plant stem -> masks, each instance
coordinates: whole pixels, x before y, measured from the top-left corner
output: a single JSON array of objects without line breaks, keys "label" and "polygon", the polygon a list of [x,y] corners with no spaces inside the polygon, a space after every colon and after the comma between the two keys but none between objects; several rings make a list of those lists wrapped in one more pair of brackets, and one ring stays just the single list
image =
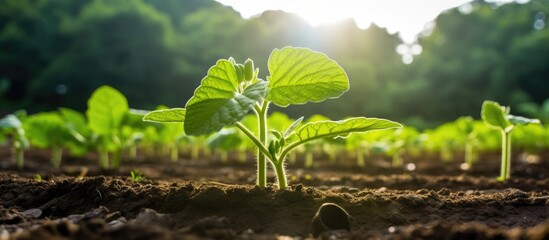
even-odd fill
[{"label": "plant stem", "polygon": [[473,166],[472,165],[475,159],[474,158],[474,154],[473,145],[470,143],[466,143],[465,148],[465,163],[469,164],[469,166]]},{"label": "plant stem", "polygon": [[52,147],[51,152],[51,164],[55,169],[59,169],[62,158],[62,148],[58,147]]},{"label": "plant stem", "polygon": [[497,179],[500,181],[504,181],[510,178],[510,168],[511,160],[510,162],[511,152],[511,134],[509,130],[509,132],[504,130],[502,130],[502,160],[501,164],[500,177]]},{"label": "plant stem", "polygon": [[364,155],[363,154],[360,148],[358,148],[356,149],[356,153],[357,165],[360,167],[364,167],[365,165]]},{"label": "plant stem", "polygon": [[241,130],[256,146],[259,150],[261,152],[267,156],[267,157],[272,158],[268,150],[265,146],[266,145],[262,145],[260,141],[252,132],[239,122],[237,122],[235,126]]},{"label": "plant stem", "polygon": [[392,158],[392,167],[401,167],[403,164],[403,159],[402,159],[400,151],[397,150],[393,155]]},{"label": "plant stem", "polygon": [[274,163],[276,160],[269,152],[265,146],[267,139],[267,111],[269,103],[265,100],[259,109],[255,109],[257,114],[259,129],[258,137],[254,136],[254,134],[238,121],[236,125],[244,134],[248,136],[257,147],[258,148],[257,161],[257,185],[262,188],[266,188],[266,178],[267,164],[266,166],[267,156]]},{"label": "plant stem", "polygon": [[137,145],[133,145],[129,148],[128,152],[129,158],[133,160],[136,160],[137,158]]},{"label": "plant stem", "polygon": [[[268,101],[264,100],[258,113],[259,139],[260,143],[264,146],[266,146],[267,136],[267,115]],[[267,172],[266,155],[262,151],[258,149],[257,170],[257,185],[261,188],[266,188],[266,170]]]},{"label": "plant stem", "polygon": [[24,152],[22,147],[15,147],[15,162],[18,169],[22,169],[24,166]]},{"label": "plant stem", "polygon": [[112,163],[112,167],[116,169],[120,167],[122,149],[117,149],[113,154]]},{"label": "plant stem", "polygon": [[222,163],[223,161],[225,164],[228,160],[228,152],[225,150],[222,150],[218,151],[220,155],[220,159]]},{"label": "plant stem", "polygon": [[198,160],[199,156],[200,149],[199,148],[198,144],[194,143],[193,145],[192,143],[191,150],[191,158],[195,160]]},{"label": "plant stem", "polygon": [[108,169],[109,167],[109,156],[108,152],[100,148],[98,152],[99,156],[99,162],[100,168],[104,169]]},{"label": "plant stem", "polygon": [[305,163],[305,167],[307,168],[311,168],[313,165],[313,161],[314,157],[313,156],[313,152],[310,150],[306,152]]},{"label": "plant stem", "polygon": [[179,158],[179,150],[177,145],[176,144],[172,144],[170,147],[170,158],[172,162],[177,162]]},{"label": "plant stem", "polygon": [[275,163],[273,163],[273,164],[277,179],[278,186],[280,190],[285,190],[287,187],[287,180],[285,171],[283,161],[279,161]]}]

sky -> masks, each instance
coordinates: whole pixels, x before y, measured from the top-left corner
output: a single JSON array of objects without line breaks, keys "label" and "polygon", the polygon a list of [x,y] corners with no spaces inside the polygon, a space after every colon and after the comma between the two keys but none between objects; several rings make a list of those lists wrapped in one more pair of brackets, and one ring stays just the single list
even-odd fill
[{"label": "sky", "polygon": [[421,32],[425,27],[443,11],[452,8],[460,6],[463,11],[467,11],[468,3],[472,0],[216,0],[225,5],[231,6],[245,18],[249,18],[255,15],[261,14],[264,10],[280,10],[295,13],[314,26],[321,24],[337,22],[349,18],[354,18],[358,26],[364,29],[369,27],[372,22],[381,27],[387,28],[390,33],[398,32],[405,43],[412,44],[416,39],[416,35]]}]

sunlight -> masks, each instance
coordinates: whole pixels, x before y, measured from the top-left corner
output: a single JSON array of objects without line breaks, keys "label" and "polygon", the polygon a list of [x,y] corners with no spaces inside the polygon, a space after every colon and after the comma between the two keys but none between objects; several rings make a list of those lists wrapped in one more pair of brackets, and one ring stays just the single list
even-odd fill
[{"label": "sunlight", "polygon": [[373,0],[363,1],[351,0],[345,1],[325,0],[321,1],[305,0],[216,0],[226,5],[231,6],[245,18],[248,18],[261,13],[266,10],[281,10],[299,15],[306,21],[313,26],[338,22],[350,18],[354,19],[358,26],[364,29],[369,27],[373,22],[381,27],[386,28],[391,33],[398,33],[405,43],[414,43],[418,35],[424,28],[427,23],[435,18],[444,10],[469,2],[471,0],[441,0],[437,1],[427,0],[406,1],[402,0]]}]

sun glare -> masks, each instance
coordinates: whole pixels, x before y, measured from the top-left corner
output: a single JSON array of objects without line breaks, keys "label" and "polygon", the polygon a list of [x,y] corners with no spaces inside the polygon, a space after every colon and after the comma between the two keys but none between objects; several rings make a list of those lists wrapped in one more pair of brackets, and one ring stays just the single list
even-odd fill
[{"label": "sun glare", "polygon": [[313,26],[324,24],[334,23],[346,19],[353,18],[359,27],[364,29],[369,27],[373,23],[385,28],[391,33],[398,33],[405,43],[413,43],[416,39],[416,35],[422,31],[427,23],[435,18],[439,14],[446,9],[458,6],[471,0],[417,0],[413,1],[401,0],[349,0],[345,1],[327,0],[216,0],[226,5],[232,6],[235,10],[239,11],[244,18],[248,18],[261,13],[266,10],[281,10],[297,14]]}]

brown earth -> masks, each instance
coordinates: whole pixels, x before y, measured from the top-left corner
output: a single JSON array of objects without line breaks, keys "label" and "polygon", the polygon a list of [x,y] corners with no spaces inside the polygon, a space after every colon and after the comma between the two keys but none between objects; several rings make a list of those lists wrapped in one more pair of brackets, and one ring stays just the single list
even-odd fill
[{"label": "brown earth", "polygon": [[[61,170],[53,170],[48,164],[45,151],[30,151],[27,155],[26,168],[20,171],[14,168],[9,156],[0,152],[0,239],[240,239],[313,238],[311,220],[322,203],[335,203],[344,208],[352,217],[351,231],[339,230],[325,232],[316,238],[323,239],[549,239],[549,181],[546,177],[549,172],[549,162],[514,161],[511,181],[501,183],[495,180],[499,170],[497,156],[483,156],[483,160],[467,171],[460,170],[460,162],[442,163],[428,158],[416,163],[416,169],[410,172],[404,168],[388,168],[383,159],[369,160],[365,168],[354,167],[350,164],[331,165],[325,161],[318,161],[318,168],[304,169],[300,163],[288,166],[291,186],[282,192],[274,186],[263,189],[254,186],[255,176],[253,163],[184,160],[177,162],[143,160],[139,162],[124,162],[120,170],[100,171],[92,158],[65,158]],[[132,182],[128,174],[132,168],[144,172],[145,180]],[[40,175],[43,180],[36,180],[36,174]],[[274,178],[271,174],[268,181],[273,182]]]}]

